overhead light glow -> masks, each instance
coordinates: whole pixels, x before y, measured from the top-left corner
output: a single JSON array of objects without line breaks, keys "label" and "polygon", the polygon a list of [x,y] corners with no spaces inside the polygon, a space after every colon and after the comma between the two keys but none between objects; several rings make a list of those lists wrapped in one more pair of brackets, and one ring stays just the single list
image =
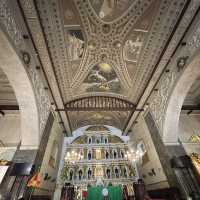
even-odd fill
[{"label": "overhead light glow", "polygon": [[102,71],[106,73],[110,73],[112,69],[110,65],[106,63],[100,63],[99,66]]}]

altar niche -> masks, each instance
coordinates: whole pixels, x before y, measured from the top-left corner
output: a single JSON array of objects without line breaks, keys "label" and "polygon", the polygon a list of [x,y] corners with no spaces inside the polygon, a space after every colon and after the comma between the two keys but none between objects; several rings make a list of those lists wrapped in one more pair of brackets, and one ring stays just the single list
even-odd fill
[{"label": "altar niche", "polygon": [[120,137],[110,132],[110,130],[106,127],[99,127],[96,131],[96,127],[91,127],[86,129],[83,134],[75,139],[72,143],[67,146],[66,151],[65,164],[62,170],[61,177],[64,182],[69,182],[76,185],[80,186],[82,188],[87,187],[88,184],[93,185],[100,179],[107,185],[111,182],[114,184],[123,184],[128,183],[132,184],[133,180],[137,180],[136,166],[127,158],[126,154],[129,149],[128,143],[126,142]]}]

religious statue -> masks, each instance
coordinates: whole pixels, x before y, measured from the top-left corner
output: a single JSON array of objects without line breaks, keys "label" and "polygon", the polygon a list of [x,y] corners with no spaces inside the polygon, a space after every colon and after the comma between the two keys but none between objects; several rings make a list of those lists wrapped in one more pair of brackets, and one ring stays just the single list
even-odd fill
[{"label": "religious statue", "polygon": [[106,152],[106,159],[110,158],[109,157],[109,154],[107,150]]},{"label": "religious statue", "polygon": [[125,167],[124,169],[124,177],[128,178],[127,177],[127,171]]},{"label": "religious statue", "polygon": [[89,159],[90,161],[92,156],[90,151],[89,150],[88,157],[88,161]]},{"label": "religious statue", "polygon": [[110,176],[110,169],[107,169],[106,172],[107,177],[109,180]]},{"label": "religious statue", "polygon": [[119,178],[119,172],[118,168],[115,168],[115,172],[116,178]]},{"label": "religious statue", "polygon": [[116,151],[114,151],[114,159],[116,159],[117,155]]},{"label": "religious statue", "polygon": [[104,184],[101,178],[99,176],[97,179],[96,186],[103,186]]},{"label": "religious statue", "polygon": [[78,174],[79,172],[79,180],[83,179],[82,178],[82,174],[83,174],[82,170],[79,170]]},{"label": "religious statue", "polygon": [[73,171],[71,169],[70,174],[70,182],[73,178]]},{"label": "religious statue", "polygon": [[90,179],[92,175],[92,172],[90,168],[88,170],[88,179]]}]

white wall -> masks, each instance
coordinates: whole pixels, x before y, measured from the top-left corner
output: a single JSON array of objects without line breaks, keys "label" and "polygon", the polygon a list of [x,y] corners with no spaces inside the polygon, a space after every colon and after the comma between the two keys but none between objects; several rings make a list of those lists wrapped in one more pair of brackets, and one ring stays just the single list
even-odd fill
[{"label": "white wall", "polygon": [[13,114],[9,113],[11,114],[6,113],[4,116],[0,116],[0,140],[7,146],[14,146],[18,145],[21,139],[21,126],[20,113]]},{"label": "white wall", "polygon": [[[143,140],[144,143],[146,148],[149,159],[149,161],[145,164],[143,166],[139,165],[138,168],[140,176],[144,181],[148,190],[162,188],[167,187],[169,186],[165,175],[162,167],[157,153],[152,140],[147,126],[142,116],[140,116],[138,120],[138,121],[137,125],[136,123],[132,130],[132,134],[130,136],[130,141],[136,144],[141,140]],[[156,176],[149,176],[148,172],[150,172],[152,168],[155,170],[156,174]],[[143,178],[142,176],[143,174],[146,175],[146,178]]]}]

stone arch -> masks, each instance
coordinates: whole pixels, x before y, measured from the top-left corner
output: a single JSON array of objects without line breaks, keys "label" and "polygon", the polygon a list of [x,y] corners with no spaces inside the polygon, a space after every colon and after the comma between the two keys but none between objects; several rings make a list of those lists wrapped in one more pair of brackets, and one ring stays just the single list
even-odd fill
[{"label": "stone arch", "polygon": [[39,144],[39,117],[37,105],[33,87],[28,75],[21,61],[8,40],[4,33],[0,29],[0,66],[7,77],[12,86],[19,105],[21,122],[21,147],[28,148],[37,148]]},{"label": "stone arch", "polygon": [[177,143],[178,141],[178,127],[181,110],[184,100],[192,85],[195,81],[200,75],[200,51],[198,51],[193,57],[188,65],[183,72],[176,84],[170,96],[168,106],[167,106],[165,118],[163,126],[163,139],[164,143]]}]

